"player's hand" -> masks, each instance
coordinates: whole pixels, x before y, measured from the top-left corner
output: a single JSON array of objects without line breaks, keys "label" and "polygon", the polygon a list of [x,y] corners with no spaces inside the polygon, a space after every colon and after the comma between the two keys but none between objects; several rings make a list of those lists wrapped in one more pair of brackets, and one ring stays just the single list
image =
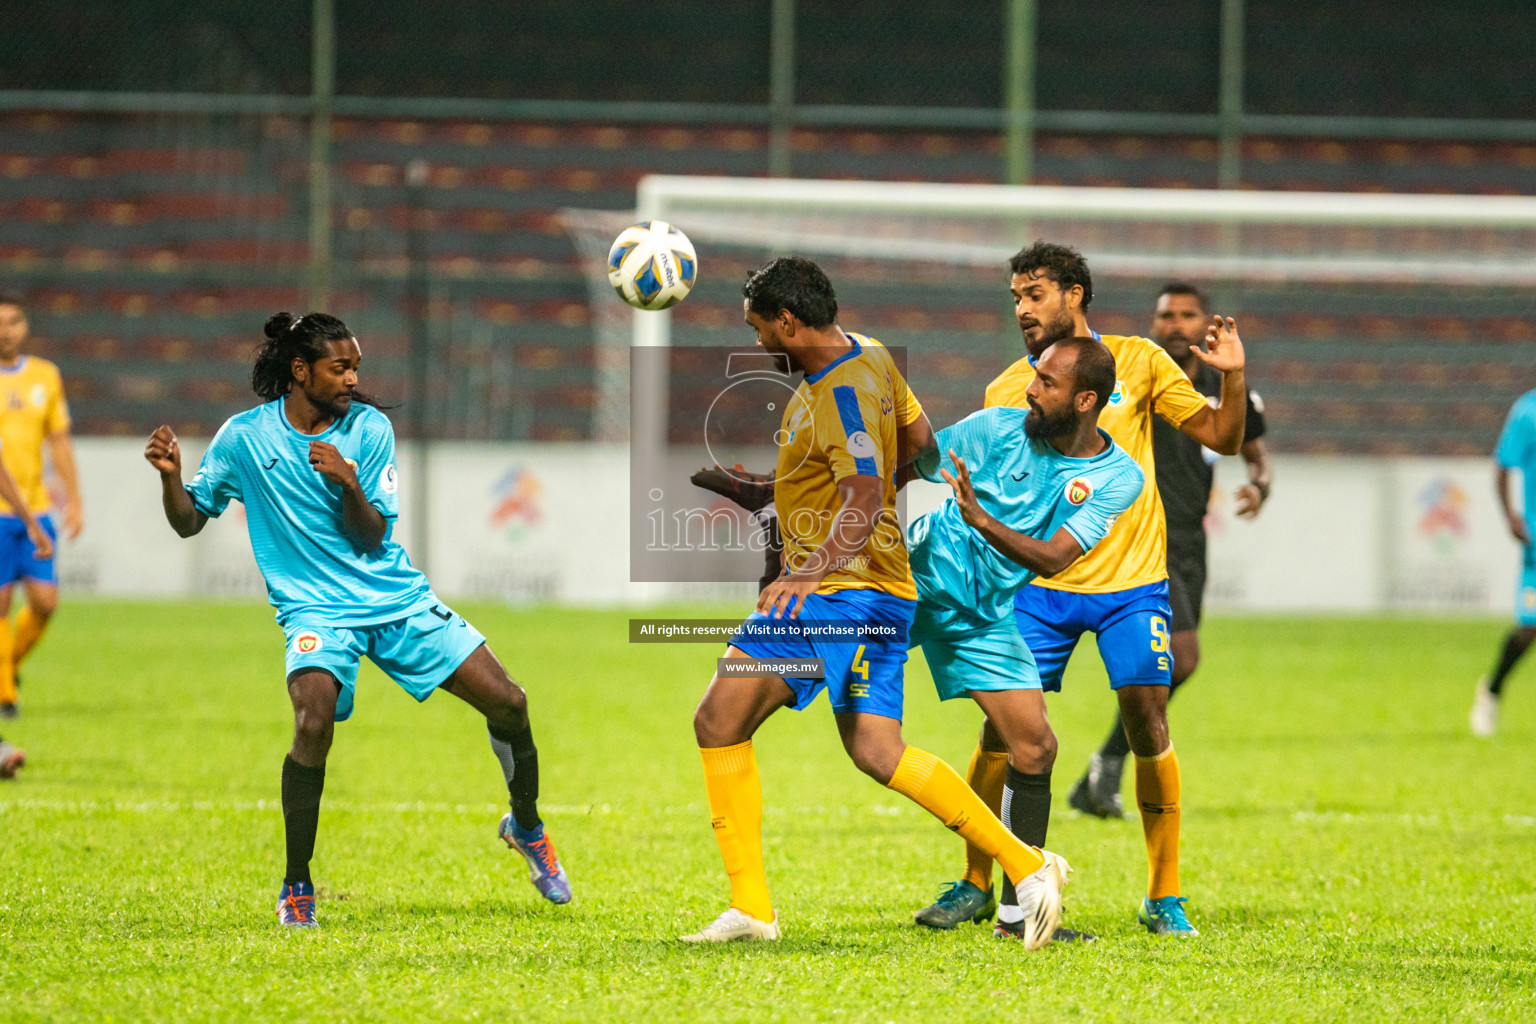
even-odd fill
[{"label": "player's hand", "polygon": [[29,519],[26,525],[27,534],[34,547],[34,558],[38,560],[46,560],[52,557],[54,553],[54,546],[52,540],[47,533],[35,519]]},{"label": "player's hand", "polygon": [[1245,361],[1244,348],[1233,319],[1213,316],[1208,326],[1204,341],[1206,347],[1203,351],[1197,347],[1190,350],[1200,361],[1223,373],[1244,369]]},{"label": "player's hand", "polygon": [[309,448],[309,461],[313,468],[331,482],[343,487],[357,484],[355,464],[344,458],[335,446],[323,441],[312,441]]},{"label": "player's hand", "polygon": [[1530,533],[1522,515],[1511,512],[1507,516],[1508,526],[1515,539],[1525,546],[1530,546],[1532,542]]},{"label": "player's hand", "polygon": [[83,510],[79,500],[75,499],[66,502],[64,513],[64,532],[66,537],[71,540],[76,539],[83,529]]},{"label": "player's hand", "polygon": [[965,522],[974,528],[980,530],[991,521],[992,517],[982,509],[973,489],[966,464],[951,448],[948,453],[957,470],[957,475],[951,475],[948,470],[940,468],[941,475],[952,487],[957,505]]},{"label": "player's hand", "polygon": [[1237,488],[1234,493],[1235,503],[1235,513],[1238,518],[1245,519],[1253,519],[1258,515],[1264,501],[1263,493],[1256,484],[1249,483]]},{"label": "player's hand", "polygon": [[812,579],[784,574],[763,590],[759,597],[756,609],[759,613],[777,619],[785,617],[796,619],[803,608],[806,597],[815,592],[820,583],[820,579]]},{"label": "player's hand", "polygon": [[178,439],[169,425],[162,425],[153,432],[146,445],[145,454],[147,461],[163,475],[181,477],[181,456]]}]

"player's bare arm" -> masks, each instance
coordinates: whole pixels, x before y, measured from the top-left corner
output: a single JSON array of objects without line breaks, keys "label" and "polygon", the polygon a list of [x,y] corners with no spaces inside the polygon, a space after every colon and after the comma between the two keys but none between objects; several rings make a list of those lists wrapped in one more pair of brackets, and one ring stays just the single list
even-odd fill
[{"label": "player's bare arm", "polygon": [[936,436],[925,411],[913,422],[899,429],[898,438],[898,450],[903,461],[897,468],[895,482],[898,489],[919,475],[915,468],[919,459],[937,448]]},{"label": "player's bare arm", "polygon": [[145,459],[160,473],[162,485],[162,502],[167,520],[178,535],[184,538],[198,534],[209,518],[197,508],[183,485],[181,471],[181,454],[177,437],[168,425],[162,425],[153,432],[145,447]]},{"label": "player's bare arm", "polygon": [[1205,446],[1223,455],[1239,454],[1244,439],[1247,393],[1244,375],[1245,353],[1234,319],[1212,316],[1205,338],[1206,349],[1190,348],[1190,355],[1222,373],[1222,393],[1218,406],[1198,412],[1178,428]]},{"label": "player's bare arm", "polygon": [[1239,518],[1254,519],[1269,496],[1272,479],[1272,471],[1266,444],[1262,438],[1244,442],[1241,452],[1248,475],[1248,482],[1235,491],[1235,513]]},{"label": "player's bare arm", "polygon": [[387,529],[387,523],[380,511],[369,502],[357,478],[355,467],[344,458],[335,446],[323,441],[312,441],[310,445],[308,458],[311,466],[328,480],[341,488],[343,520],[346,531],[366,551],[374,550],[383,542]]},{"label": "player's bare arm", "polygon": [[838,492],[842,502],[825,542],[807,556],[805,564],[779,578],[761,592],[757,606],[758,612],[778,618],[786,615],[796,619],[807,595],[814,593],[826,576],[859,554],[865,547],[883,510],[881,478],[869,475],[854,475],[838,481]]},{"label": "player's bare arm", "polygon": [[1510,470],[1500,465],[1496,470],[1496,489],[1507,524],[1514,538],[1524,545],[1530,545],[1532,540],[1522,514],[1514,508],[1510,494]]},{"label": "player's bare arm", "polygon": [[83,528],[83,508],[71,435],[66,429],[47,436],[51,460],[65,490],[65,506],[63,512],[64,534],[71,539],[77,537]]},{"label": "player's bare arm", "polygon": [[957,505],[965,522],[980,533],[993,547],[1010,560],[1042,577],[1051,577],[1067,568],[1083,554],[1081,546],[1068,530],[1060,529],[1048,540],[1043,541],[1012,530],[985,511],[977,500],[964,459],[951,450],[949,454],[958,472],[952,476],[946,468],[939,471],[953,489]]},{"label": "player's bare arm", "polygon": [[53,556],[53,544],[51,539],[38,522],[11,474],[0,464],[0,495],[23,520],[29,538],[35,549],[35,558],[46,559]]}]

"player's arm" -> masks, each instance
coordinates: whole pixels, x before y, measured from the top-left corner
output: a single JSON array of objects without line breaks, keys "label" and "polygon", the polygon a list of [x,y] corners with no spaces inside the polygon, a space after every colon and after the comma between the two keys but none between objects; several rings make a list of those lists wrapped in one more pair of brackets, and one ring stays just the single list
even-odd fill
[{"label": "player's arm", "polygon": [[792,618],[797,617],[806,597],[817,589],[826,576],[847,563],[861,552],[868,542],[883,508],[883,481],[879,476],[858,474],[842,478],[836,483],[841,503],[826,541],[817,549],[809,553],[803,565],[785,573],[762,591],[757,606],[759,612],[778,618],[787,613]]},{"label": "player's arm", "polygon": [[1496,489],[1509,529],[1516,540],[1525,545],[1530,545],[1532,540],[1522,514],[1515,509],[1511,498],[1510,469],[1501,464],[1496,466]]},{"label": "player's arm", "polygon": [[1262,506],[1269,496],[1272,480],[1272,471],[1266,444],[1261,437],[1243,443],[1240,451],[1248,473],[1248,483],[1238,488],[1235,497],[1235,513],[1240,518],[1251,519],[1257,516]]},{"label": "player's arm", "polygon": [[170,426],[162,425],[156,429],[150,437],[145,450],[145,458],[160,473],[162,486],[162,502],[167,520],[178,535],[184,538],[198,534],[208,520],[208,516],[197,508],[190,494],[183,485],[181,473],[181,455],[177,438]]},{"label": "player's arm", "polygon": [[1079,541],[1063,526],[1049,540],[1042,540],[1014,531],[986,512],[976,498],[964,457],[950,449],[949,456],[956,470],[954,474],[943,468],[938,471],[954,490],[955,500],[965,522],[980,533],[993,547],[1010,560],[1041,577],[1051,577],[1066,569],[1082,555],[1084,550]]},{"label": "player's arm", "polygon": [[899,489],[908,482],[921,476],[918,468],[919,460],[930,459],[937,454],[937,438],[928,418],[923,411],[914,421],[899,429],[898,440],[898,450],[902,453],[903,463],[896,469],[895,486]]},{"label": "player's arm", "polygon": [[67,429],[49,435],[47,439],[49,444],[52,463],[63,484],[65,492],[64,525],[65,535],[71,539],[76,538],[83,528],[83,508],[71,435]]},{"label": "player's arm", "polygon": [[1248,395],[1244,376],[1245,352],[1233,319],[1213,316],[1205,339],[1206,349],[1192,348],[1190,354],[1222,373],[1222,391],[1219,403],[1215,407],[1205,406],[1177,425],[1180,430],[1206,447],[1224,455],[1238,455],[1244,440]]},{"label": "player's arm", "polygon": [[320,441],[312,441],[309,450],[309,463],[317,471],[342,489],[343,528],[365,552],[378,548],[384,541],[388,524],[383,514],[368,499],[358,479],[355,468],[345,459],[334,445]]},{"label": "player's arm", "polygon": [[36,558],[45,560],[53,556],[53,545],[52,540],[36,519],[10,472],[0,462],[0,495],[23,521],[29,538],[34,547]]}]

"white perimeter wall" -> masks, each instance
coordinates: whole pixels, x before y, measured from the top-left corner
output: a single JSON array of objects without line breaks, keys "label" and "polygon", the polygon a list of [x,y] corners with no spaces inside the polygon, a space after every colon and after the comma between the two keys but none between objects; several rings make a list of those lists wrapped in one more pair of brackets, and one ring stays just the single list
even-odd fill
[{"label": "white perimeter wall", "polygon": [[[1214,611],[1371,611],[1405,609],[1508,614],[1518,573],[1519,553],[1498,512],[1490,460],[1276,457],[1274,495],[1256,522],[1234,520],[1230,492],[1244,477],[1240,460],[1222,459],[1211,520],[1208,608]],[[624,446],[577,444],[526,445],[441,443],[430,450],[424,551],[414,484],[422,475],[412,449],[403,446],[400,459],[402,514],[396,533],[445,597],[582,604],[639,604],[680,597],[730,597],[744,601],[756,587],[628,583],[628,455]],[[162,518],[158,477],[142,458],[142,439],[82,438],[77,443],[88,527],[78,540],[62,546],[60,567],[65,587],[76,593],[122,596],[264,596],[237,504],[191,541],[178,540]],[[948,489],[920,483],[910,493],[909,514],[932,508]],[[189,479],[204,443],[183,441]]]}]

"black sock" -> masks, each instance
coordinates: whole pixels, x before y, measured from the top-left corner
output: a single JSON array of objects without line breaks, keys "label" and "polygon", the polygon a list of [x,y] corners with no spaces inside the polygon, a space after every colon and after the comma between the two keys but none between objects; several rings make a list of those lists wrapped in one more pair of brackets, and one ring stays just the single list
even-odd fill
[{"label": "black sock", "polygon": [[494,739],[510,747],[514,765],[508,785],[513,815],[518,826],[525,830],[532,830],[538,826],[540,819],[537,809],[539,785],[538,753],[532,737],[531,727],[525,725],[522,729],[507,733],[499,733],[493,726],[490,733]]},{"label": "black sock", "polygon": [[[1012,834],[1027,845],[1043,849],[1047,838],[1051,800],[1051,772],[1029,774],[1018,771],[1010,763],[1006,769],[1006,778],[1002,809],[1002,820]],[[1012,884],[1005,875],[1002,890],[1004,904],[1016,904],[1016,898]]]},{"label": "black sock", "polygon": [[1117,711],[1111,731],[1105,740],[1099,751],[1101,757],[1110,758],[1124,758],[1130,751],[1129,741],[1126,736],[1121,717]]},{"label": "black sock", "polygon": [[1502,648],[1498,662],[1488,684],[1489,691],[1496,696],[1500,695],[1506,678],[1527,649],[1529,642],[1523,641],[1520,630],[1514,630],[1509,633]]},{"label": "black sock", "polygon": [[285,756],[282,769],[282,802],[286,839],[287,862],[285,885],[311,881],[309,866],[316,840],[319,808],[324,785],[325,769],[301,765],[289,756]]}]

